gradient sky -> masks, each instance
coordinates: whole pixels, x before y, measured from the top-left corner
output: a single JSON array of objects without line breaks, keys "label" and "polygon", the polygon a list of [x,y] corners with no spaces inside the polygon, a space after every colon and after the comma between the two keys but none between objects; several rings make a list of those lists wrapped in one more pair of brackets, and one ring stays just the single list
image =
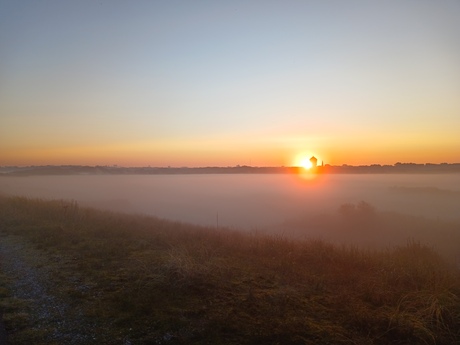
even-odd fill
[{"label": "gradient sky", "polygon": [[73,164],[143,166],[194,166],[250,164],[262,166],[295,165],[302,156],[315,155],[328,164],[393,164],[397,162],[460,162],[460,1],[395,0],[391,1],[118,1],[32,1],[0,0],[0,165]]}]

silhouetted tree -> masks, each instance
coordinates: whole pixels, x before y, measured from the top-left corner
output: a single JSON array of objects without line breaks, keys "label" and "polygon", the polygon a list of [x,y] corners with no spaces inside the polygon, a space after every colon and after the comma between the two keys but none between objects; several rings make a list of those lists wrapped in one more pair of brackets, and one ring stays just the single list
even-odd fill
[{"label": "silhouetted tree", "polygon": [[358,212],[361,216],[370,217],[374,216],[376,212],[374,206],[373,207],[370,203],[363,201],[362,201],[357,204],[356,208]]},{"label": "silhouetted tree", "polygon": [[347,228],[357,230],[361,230],[370,226],[374,224],[374,220],[376,219],[376,211],[374,207],[369,202],[362,201],[357,204],[350,203],[346,203],[341,205],[338,210],[339,215],[343,218],[343,225]]},{"label": "silhouetted tree", "polygon": [[354,216],[356,212],[356,206],[352,203],[345,203],[340,206],[338,210],[339,213],[342,217],[349,218]]}]

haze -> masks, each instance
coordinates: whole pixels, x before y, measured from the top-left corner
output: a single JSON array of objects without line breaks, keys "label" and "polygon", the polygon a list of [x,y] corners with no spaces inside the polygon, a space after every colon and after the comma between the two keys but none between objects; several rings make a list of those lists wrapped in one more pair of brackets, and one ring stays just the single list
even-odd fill
[{"label": "haze", "polygon": [[[111,176],[107,175],[0,177],[0,191],[5,194],[18,195],[37,198],[75,200],[83,205],[125,212],[147,214],[169,219],[214,227],[227,227],[245,230],[274,231],[279,234],[297,231],[296,235],[306,235],[324,236],[329,234],[321,231],[332,217],[336,217],[343,204],[358,204],[363,201],[370,204],[378,212],[394,212],[404,215],[411,215],[426,222],[435,221],[460,222],[460,179],[458,174],[440,175],[331,175],[302,177],[297,175],[239,175],[225,174],[219,175],[205,174],[201,175],[146,175]],[[441,236],[434,227],[432,235]],[[389,232],[385,243],[392,240]],[[356,228],[369,228],[361,225]]]},{"label": "haze", "polygon": [[[342,165],[458,162],[460,155],[460,20],[460,2],[456,1],[303,1],[235,1],[229,2],[189,1],[25,1],[0,1],[0,166],[57,165],[102,165],[172,167],[233,166],[300,166],[314,155],[320,164]],[[339,239],[338,228],[352,224],[361,230],[377,224],[358,224],[369,211],[368,202],[379,215],[390,211],[436,221],[458,221],[458,175],[352,176],[326,175],[311,180],[288,175],[223,176],[191,176],[50,176],[0,179],[2,193],[78,200],[81,204],[152,215],[204,225],[273,231],[301,237],[313,233]],[[386,217],[386,237],[408,237],[387,230],[403,226],[389,225]]]}]

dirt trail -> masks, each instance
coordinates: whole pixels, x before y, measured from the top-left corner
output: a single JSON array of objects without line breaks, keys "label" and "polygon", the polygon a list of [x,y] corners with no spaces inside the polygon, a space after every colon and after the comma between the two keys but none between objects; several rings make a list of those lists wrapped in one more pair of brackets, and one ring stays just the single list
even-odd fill
[{"label": "dirt trail", "polygon": [[11,281],[9,288],[13,297],[21,300],[25,300],[28,307],[29,321],[32,330],[44,336],[44,342],[60,344],[75,344],[90,343],[93,339],[86,324],[75,318],[76,313],[75,308],[71,308],[56,292],[56,280],[50,267],[58,258],[50,258],[38,250],[24,244],[17,237],[1,235],[0,240],[0,269]]}]

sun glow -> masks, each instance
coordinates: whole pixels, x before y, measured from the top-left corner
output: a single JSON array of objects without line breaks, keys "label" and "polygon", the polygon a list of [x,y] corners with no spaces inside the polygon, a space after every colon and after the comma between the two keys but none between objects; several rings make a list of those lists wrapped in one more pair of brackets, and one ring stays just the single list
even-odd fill
[{"label": "sun glow", "polygon": [[311,169],[313,165],[309,158],[307,157],[303,157],[299,162],[299,166],[307,170]]}]

